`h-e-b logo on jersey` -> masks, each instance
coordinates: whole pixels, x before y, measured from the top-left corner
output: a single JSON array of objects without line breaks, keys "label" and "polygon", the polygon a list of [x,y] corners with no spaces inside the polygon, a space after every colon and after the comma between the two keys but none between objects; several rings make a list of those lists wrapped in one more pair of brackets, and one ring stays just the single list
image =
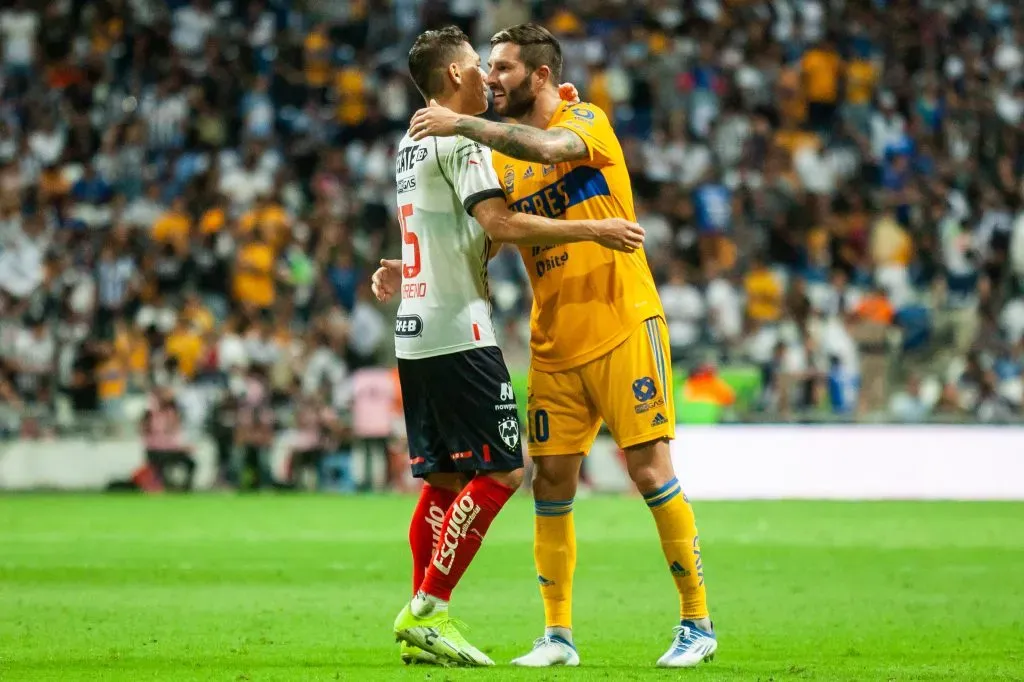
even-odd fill
[{"label": "h-e-b logo on jersey", "polygon": [[395,325],[395,335],[399,337],[409,338],[421,336],[423,329],[423,324],[422,319],[417,315],[404,315],[396,317]]},{"label": "h-e-b logo on jersey", "polygon": [[664,404],[664,398],[659,397],[656,385],[652,377],[646,376],[635,380],[632,384],[632,391],[635,398],[639,404],[635,407],[635,414],[642,414],[654,408]]}]

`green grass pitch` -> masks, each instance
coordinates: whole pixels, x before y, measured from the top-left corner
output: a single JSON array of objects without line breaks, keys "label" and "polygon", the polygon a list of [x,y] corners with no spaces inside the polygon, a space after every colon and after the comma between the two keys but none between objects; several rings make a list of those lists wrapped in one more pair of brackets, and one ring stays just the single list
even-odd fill
[{"label": "green grass pitch", "polygon": [[575,670],[516,670],[506,662],[528,648],[544,622],[531,559],[532,505],[524,495],[514,499],[492,528],[479,556],[455,594],[452,611],[472,626],[468,637],[500,663],[492,670],[406,668],[399,663],[390,627],[410,591],[406,533],[412,497],[252,496],[212,495],[184,497],[16,495],[0,497],[0,680],[250,681],[293,680],[614,680],[686,676],[704,680],[959,680],[1024,679],[1024,505],[992,503],[838,503],[796,502],[696,503],[705,569],[721,645],[716,662],[695,671],[659,671],[652,664],[667,646],[678,603],[649,514],[640,499],[596,496],[576,501],[579,554],[575,599],[575,634],[584,666]]}]

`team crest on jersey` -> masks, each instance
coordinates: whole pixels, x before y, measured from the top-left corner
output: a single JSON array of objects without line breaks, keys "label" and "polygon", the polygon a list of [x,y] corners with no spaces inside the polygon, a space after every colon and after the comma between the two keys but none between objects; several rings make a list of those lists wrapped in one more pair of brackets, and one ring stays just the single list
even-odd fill
[{"label": "team crest on jersey", "polygon": [[507,196],[513,194],[515,174],[511,164],[507,164],[504,169],[503,178],[504,190]]},{"label": "team crest on jersey", "polygon": [[556,170],[555,164],[550,164],[544,166],[542,170],[542,177],[544,177],[550,173]]},{"label": "team crest on jersey", "polygon": [[510,417],[500,422],[498,426],[500,436],[506,445],[511,449],[516,447],[519,442],[519,424],[517,418]]},{"label": "team crest on jersey", "polygon": [[572,112],[574,116],[584,122],[588,125],[592,124],[594,117],[594,112],[588,109],[582,108],[573,108]]},{"label": "team crest on jersey", "polygon": [[534,171],[532,166],[529,166],[523,175],[523,179],[525,180],[534,176]]}]

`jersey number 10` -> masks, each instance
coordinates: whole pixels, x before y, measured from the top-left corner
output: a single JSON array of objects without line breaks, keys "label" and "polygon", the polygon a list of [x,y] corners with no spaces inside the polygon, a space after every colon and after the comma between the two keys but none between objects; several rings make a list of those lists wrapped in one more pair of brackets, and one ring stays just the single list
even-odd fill
[{"label": "jersey number 10", "polygon": [[548,413],[542,409],[527,412],[527,421],[528,443],[545,443],[549,438],[549,424]]},{"label": "jersey number 10", "polygon": [[421,272],[421,262],[418,237],[407,225],[407,219],[413,215],[413,204],[406,204],[399,207],[399,220],[404,244],[411,245],[413,252],[413,257],[412,264],[407,264],[403,252],[403,277],[407,279],[415,278]]}]

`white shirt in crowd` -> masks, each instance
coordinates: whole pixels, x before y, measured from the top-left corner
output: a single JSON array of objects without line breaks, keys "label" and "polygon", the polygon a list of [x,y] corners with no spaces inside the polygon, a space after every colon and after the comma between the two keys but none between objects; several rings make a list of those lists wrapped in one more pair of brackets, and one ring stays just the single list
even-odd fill
[{"label": "white shirt in crowd", "polygon": [[37,375],[47,374],[53,371],[56,349],[56,345],[52,334],[48,329],[41,335],[37,335],[33,329],[29,328],[21,330],[15,341],[13,352],[13,359],[19,367],[20,372]]},{"label": "white shirt in crowd", "polygon": [[691,284],[674,284],[668,283],[659,288],[659,293],[665,312],[668,325],[671,347],[676,348],[685,348],[695,344],[700,340],[702,324],[706,314],[704,302],[699,290]]},{"label": "white shirt in crowd", "polygon": [[[1024,277],[1024,210],[1015,217],[1011,229],[1009,261],[1010,260],[1012,271],[1019,277]],[[1024,189],[1024,183],[1022,183],[1022,189]]]},{"label": "white shirt in crowd", "polygon": [[844,371],[853,376],[860,376],[860,363],[859,350],[855,341],[848,331],[840,317],[836,316],[829,319],[822,330],[821,347],[825,357],[837,357]]},{"label": "white shirt in crowd", "polygon": [[751,361],[758,365],[765,365],[771,362],[774,356],[775,348],[779,340],[778,328],[769,324],[761,327],[747,337],[744,342],[744,351]]},{"label": "white shirt in crowd", "polygon": [[336,409],[346,409],[351,401],[351,388],[348,384],[349,374],[347,365],[338,355],[336,351],[328,347],[320,346],[310,355],[301,381],[302,391],[308,395],[318,394],[325,384],[330,388],[332,406]]},{"label": "white shirt in crowd", "polygon": [[743,316],[742,299],[735,286],[725,278],[716,278],[707,285],[706,298],[709,314],[712,337],[717,341],[730,341],[739,338],[742,333]]},{"label": "white shirt in crowd", "polygon": [[190,5],[178,9],[174,13],[171,40],[177,50],[191,56],[195,55],[201,52],[205,46],[208,36],[216,27],[217,21],[213,13],[209,11],[202,11]]},{"label": "white shirt in crowd", "polygon": [[686,145],[684,151],[684,160],[679,181],[683,187],[690,188],[699,183],[705,176],[712,164],[711,152],[706,145],[694,142]]},{"label": "white shirt in crowd", "polygon": [[31,65],[34,60],[36,40],[39,24],[39,17],[37,11],[25,10],[7,10],[0,13],[0,33],[3,39],[3,52],[4,62],[12,66],[25,67]]},{"label": "white shirt in crowd", "polygon": [[870,122],[870,139],[872,156],[876,162],[880,162],[884,159],[886,150],[889,146],[897,143],[905,136],[906,128],[906,123],[902,115],[895,113],[887,116],[882,112],[877,112],[872,115]]},{"label": "white shirt in crowd", "polygon": [[656,132],[651,140],[647,141],[642,148],[645,173],[651,180],[658,182],[669,182],[681,176],[685,167],[686,157],[684,145],[681,141],[676,140],[668,141],[661,132]]},{"label": "white shirt in crowd", "polygon": [[174,328],[177,320],[177,315],[174,309],[166,305],[160,307],[148,304],[141,307],[136,315],[135,324],[138,327],[144,329],[150,326],[154,327],[162,333],[167,334]]},{"label": "white shirt in crowd", "polygon": [[29,296],[43,280],[43,246],[24,235],[19,226],[13,226],[12,231],[0,246],[0,290],[16,298],[23,298]]},{"label": "white shirt in crowd", "polygon": [[665,216],[661,213],[645,211],[637,215],[637,222],[645,230],[645,249],[650,254],[658,253],[662,248],[670,245],[672,238],[672,231],[671,226]]},{"label": "white shirt in crowd", "polygon": [[184,93],[170,93],[162,95],[152,91],[145,94],[140,105],[140,112],[147,122],[150,142],[157,146],[166,146],[176,143],[184,132],[186,122],[190,114],[190,106]]},{"label": "white shirt in crowd", "polygon": [[235,333],[225,333],[218,343],[217,355],[219,368],[222,371],[229,372],[235,368],[247,368],[249,363],[245,343],[241,337]]},{"label": "white shirt in crowd", "polygon": [[1007,340],[1014,344],[1019,343],[1024,336],[1024,298],[1018,297],[1008,302],[1003,309],[999,317],[1000,328],[1006,333]]},{"label": "white shirt in crowd", "polygon": [[269,195],[273,188],[273,174],[259,167],[249,169],[242,166],[238,166],[225,173],[221,180],[219,190],[229,198],[236,209],[244,210],[251,206],[258,196]]},{"label": "white shirt in crowd", "polygon": [[259,334],[255,333],[246,336],[243,340],[247,358],[256,365],[269,366],[275,364],[281,355],[281,349],[273,338],[265,337]]},{"label": "white shirt in crowd", "polygon": [[364,358],[370,358],[376,353],[387,336],[390,330],[380,310],[366,301],[360,300],[355,303],[351,316],[351,322],[352,328],[359,331],[349,338],[349,348],[356,354]]},{"label": "white shirt in crowd", "polygon": [[132,201],[125,209],[121,217],[122,221],[130,226],[149,229],[168,209],[162,203],[152,200],[147,197],[139,197]]},{"label": "white shirt in crowd", "polygon": [[56,164],[60,159],[64,150],[66,137],[63,129],[58,126],[51,131],[35,130],[28,136],[28,146],[33,155],[42,166],[50,166]]}]

